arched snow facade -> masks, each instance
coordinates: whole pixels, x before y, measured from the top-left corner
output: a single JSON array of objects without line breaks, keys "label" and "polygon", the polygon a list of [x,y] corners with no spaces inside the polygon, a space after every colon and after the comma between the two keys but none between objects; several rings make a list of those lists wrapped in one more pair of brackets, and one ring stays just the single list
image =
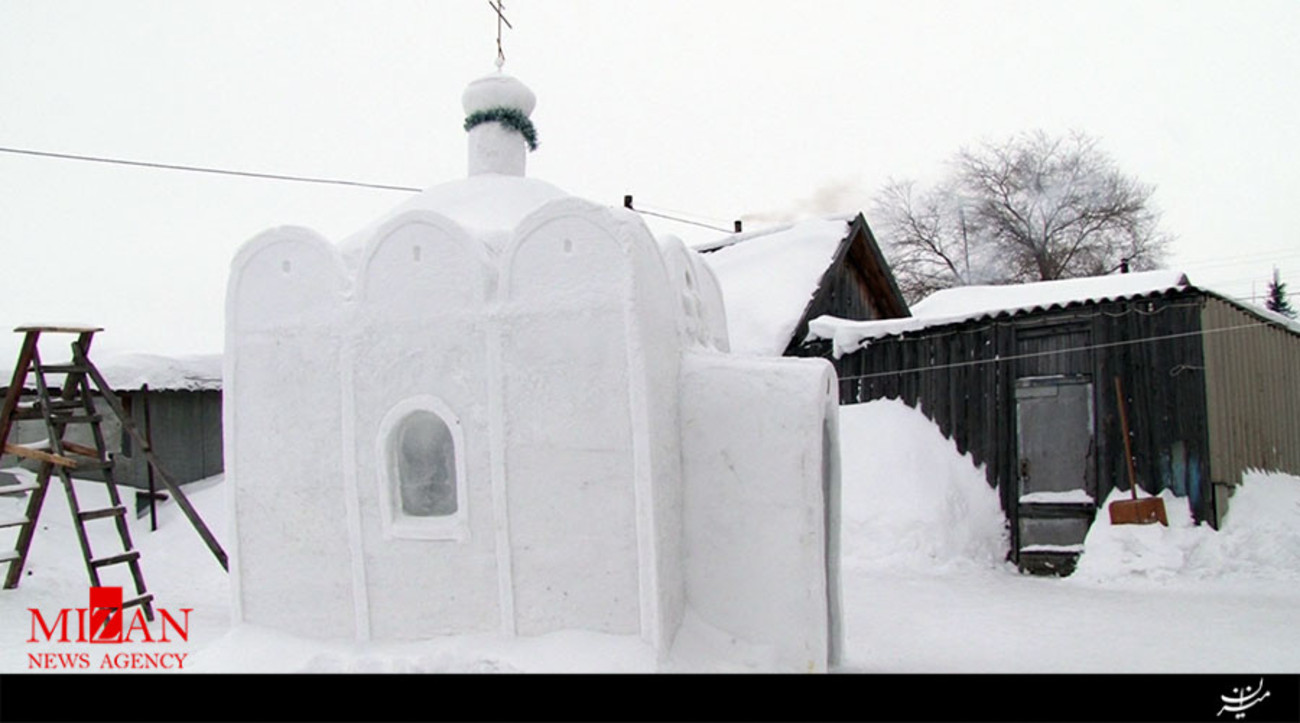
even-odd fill
[{"label": "arched snow facade", "polygon": [[[838,598],[834,555],[837,446],[825,431],[833,428],[837,388],[832,367],[823,360],[741,359],[725,354],[725,319],[715,279],[678,240],[658,242],[636,215],[564,196],[542,183],[490,171],[428,191],[342,249],[301,228],[275,228],[249,241],[233,262],[228,291],[225,385],[226,465],[234,490],[236,611],[240,620],[317,638],[405,640],[484,632],[531,635],[574,629],[641,637],[667,662],[688,611],[703,623],[768,651],[761,661],[741,664],[780,670],[823,670],[833,661],[838,633],[832,619]],[[499,144],[522,139],[495,131],[472,139],[495,153],[491,168],[521,168]]]}]

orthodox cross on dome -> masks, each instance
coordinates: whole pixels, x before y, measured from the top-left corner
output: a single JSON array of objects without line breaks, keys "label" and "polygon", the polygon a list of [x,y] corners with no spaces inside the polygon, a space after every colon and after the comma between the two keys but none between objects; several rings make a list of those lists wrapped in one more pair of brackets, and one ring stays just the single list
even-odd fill
[{"label": "orthodox cross on dome", "polygon": [[505,61],[505,57],[502,45],[503,22],[506,28],[514,29],[504,14],[504,0],[488,0],[489,6],[495,11],[497,18],[497,54],[496,65],[499,72],[502,68]]}]

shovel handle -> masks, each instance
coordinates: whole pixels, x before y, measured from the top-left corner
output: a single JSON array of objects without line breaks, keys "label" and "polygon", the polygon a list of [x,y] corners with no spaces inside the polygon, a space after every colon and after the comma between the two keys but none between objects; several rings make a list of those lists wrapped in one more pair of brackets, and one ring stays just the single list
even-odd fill
[{"label": "shovel handle", "polygon": [[1114,379],[1117,401],[1118,411],[1120,419],[1124,444],[1132,500],[1137,500],[1135,468],[1132,455],[1128,424],[1126,417],[1124,397],[1120,378],[1117,374]]}]

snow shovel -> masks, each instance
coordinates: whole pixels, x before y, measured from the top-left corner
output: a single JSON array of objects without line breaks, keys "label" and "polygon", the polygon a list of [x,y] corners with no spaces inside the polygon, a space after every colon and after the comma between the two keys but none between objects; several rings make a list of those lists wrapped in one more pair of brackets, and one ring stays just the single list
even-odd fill
[{"label": "snow shovel", "polygon": [[1151,524],[1157,522],[1168,527],[1166,511],[1163,500],[1160,496],[1138,499],[1136,478],[1120,376],[1115,376],[1115,385],[1119,414],[1124,442],[1130,488],[1132,498],[1128,500],[1118,500],[1111,503],[1108,507],[1111,525],[1128,524]]}]

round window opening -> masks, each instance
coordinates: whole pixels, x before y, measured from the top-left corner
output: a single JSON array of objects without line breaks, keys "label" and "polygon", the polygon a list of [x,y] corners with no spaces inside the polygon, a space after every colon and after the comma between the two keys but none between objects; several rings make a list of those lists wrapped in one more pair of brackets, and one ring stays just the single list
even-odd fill
[{"label": "round window opening", "polygon": [[458,510],[455,451],[452,434],[446,423],[436,414],[425,411],[416,411],[406,417],[396,431],[395,452],[401,514],[412,517],[434,517],[452,515]]}]

